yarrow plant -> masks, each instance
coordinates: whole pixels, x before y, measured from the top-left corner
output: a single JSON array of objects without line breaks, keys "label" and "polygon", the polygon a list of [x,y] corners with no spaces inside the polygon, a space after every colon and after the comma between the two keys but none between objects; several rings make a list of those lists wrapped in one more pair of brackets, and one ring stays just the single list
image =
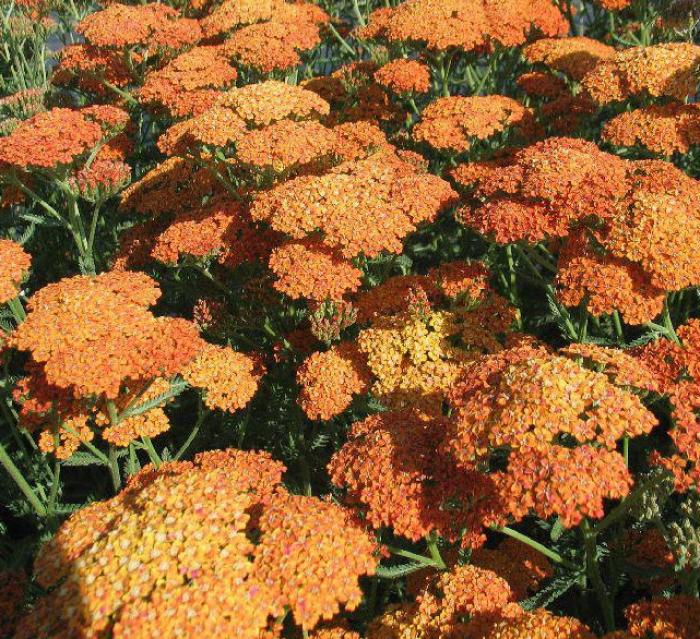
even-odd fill
[{"label": "yarrow plant", "polygon": [[0,0],[0,639],[175,639],[217,636],[256,639],[700,639],[700,11],[687,0],[182,0],[150,1]]}]

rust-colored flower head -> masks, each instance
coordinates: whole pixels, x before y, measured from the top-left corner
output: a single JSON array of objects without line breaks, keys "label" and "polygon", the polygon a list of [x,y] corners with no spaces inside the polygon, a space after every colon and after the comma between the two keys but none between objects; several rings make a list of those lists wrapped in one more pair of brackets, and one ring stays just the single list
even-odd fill
[{"label": "rust-colored flower head", "polygon": [[516,600],[522,600],[526,598],[537,590],[541,582],[553,576],[554,570],[550,563],[543,555],[524,544],[508,537],[496,549],[478,548],[472,551],[471,562],[474,566],[492,571],[499,576],[507,581]]},{"label": "rust-colored flower head", "polygon": [[314,22],[303,20],[288,22],[281,20],[274,20],[244,27],[230,35],[223,43],[223,49],[240,64],[246,67],[251,67],[265,74],[278,70],[285,70],[299,65],[302,61],[298,52],[312,49],[321,42],[319,27]]},{"label": "rust-colored flower head", "polygon": [[421,222],[434,220],[439,212],[451,204],[456,195],[446,182],[434,176],[418,172],[414,166],[401,160],[395,153],[378,152],[363,160],[345,162],[322,176],[302,176],[288,181],[255,196],[251,212],[254,219],[269,222],[273,229],[299,239],[318,229],[323,232],[323,243],[340,251],[345,257],[352,258],[362,253],[372,258],[383,250],[396,253],[401,251],[403,238]]},{"label": "rust-colored flower head", "polygon": [[540,71],[534,71],[521,74],[516,80],[517,86],[530,96],[540,98],[551,99],[566,94],[567,90],[567,85],[562,79],[552,73]]},{"label": "rust-colored flower head", "polygon": [[[41,551],[35,563],[36,578],[44,588],[56,587],[46,598],[39,600],[18,628],[18,637],[57,637],[65,634],[98,636],[109,632],[116,620],[114,631],[117,637],[153,636],[153,623],[163,621],[159,636],[178,637],[183,629],[207,623],[208,617],[219,621],[218,627],[238,627],[235,636],[254,638],[266,624],[268,615],[280,614],[274,593],[263,577],[257,575],[249,556],[255,548],[246,535],[253,507],[261,507],[278,484],[283,467],[265,454],[215,451],[212,464],[205,453],[194,462],[165,464],[157,471],[149,466],[136,475],[122,492],[110,500],[94,503],[68,520]],[[146,635],[135,633],[139,619],[146,625]],[[201,608],[193,607],[189,599],[204,604]]]},{"label": "rust-colored flower head", "polygon": [[52,83],[61,86],[75,86],[81,90],[101,97],[107,95],[107,90],[104,84],[103,80],[117,87],[125,87],[135,80],[120,51],[109,47],[100,47],[81,43],[69,45],[61,50],[58,63],[54,68],[51,78]]},{"label": "rust-colored flower head", "polygon": [[605,515],[604,504],[606,499],[622,499],[628,495],[633,482],[622,455],[612,450],[585,445],[571,449],[554,445],[544,449],[525,449],[511,454],[507,471],[500,473],[497,480],[499,493],[504,503],[504,508],[513,519],[518,521],[533,513],[544,520],[557,515],[566,528],[576,527],[585,517],[599,519]]},{"label": "rust-colored flower head", "polygon": [[290,608],[295,621],[305,629],[310,629],[321,620],[329,620],[340,611],[340,605],[351,611],[362,602],[362,592],[357,581],[360,576],[374,574],[378,562],[375,554],[377,547],[373,538],[353,522],[349,513],[335,504],[310,497],[281,494],[263,511],[259,524],[262,537],[255,549],[252,570],[255,579],[264,584],[272,584],[273,600],[279,609],[286,605]]},{"label": "rust-colored flower head", "polygon": [[429,69],[425,64],[418,61],[405,59],[397,59],[386,64],[379,69],[374,73],[374,78],[377,83],[397,94],[402,94],[427,93],[430,88],[430,73]]},{"label": "rust-colored flower head", "polygon": [[341,299],[346,293],[355,291],[359,288],[362,272],[336,251],[314,238],[286,243],[272,251],[268,265],[277,278],[274,284],[275,289],[294,299],[306,299],[320,301]]},{"label": "rust-colored flower head", "polygon": [[607,122],[602,132],[602,139],[617,146],[632,147],[639,145],[645,147],[651,151],[667,156],[677,153],[687,153],[691,147],[700,144],[700,107],[696,104],[681,104],[673,102],[663,105],[653,105],[622,113]]},{"label": "rust-colored flower head", "polygon": [[483,639],[556,639],[565,637],[569,639],[595,639],[595,634],[589,630],[587,626],[575,618],[569,617],[557,617],[542,608],[531,612],[526,612],[512,619],[505,620],[492,625],[491,629],[483,635]]},{"label": "rust-colored flower head", "polygon": [[25,278],[31,265],[31,257],[20,245],[13,241],[4,239],[0,239],[0,304],[3,304],[13,299],[17,296],[21,283]]},{"label": "rust-colored flower head", "polygon": [[262,171],[267,170],[276,173],[282,173],[302,168],[306,165],[321,165],[324,161],[328,164],[331,154],[335,153],[339,140],[334,131],[313,120],[299,122],[284,119],[260,129],[252,131],[241,137],[236,143],[235,159],[242,164]]},{"label": "rust-colored flower head", "polygon": [[597,104],[601,105],[624,100],[635,95],[648,95],[652,97],[668,96],[683,101],[689,96],[695,94],[697,87],[696,69],[700,61],[700,46],[687,43],[667,43],[644,47],[633,47],[617,52],[613,58],[601,62],[582,79],[583,86]]},{"label": "rust-colored flower head", "polygon": [[532,137],[536,132],[536,126],[532,112],[513,99],[498,95],[468,97],[456,96],[439,98],[430,104],[421,114],[421,120],[412,131],[415,141],[424,142],[436,149],[447,150],[459,153],[468,150],[474,140],[485,140],[509,128],[513,128],[526,138]]},{"label": "rust-colored flower head", "polygon": [[454,541],[460,540],[463,529],[469,532],[462,542],[465,546],[483,544],[482,527],[495,520],[499,513],[499,501],[488,476],[456,469],[449,458],[435,451],[445,432],[445,424],[442,418],[428,420],[412,410],[373,415],[353,425],[348,441],[332,458],[329,467],[332,482],[347,491],[347,503],[358,508],[374,528],[391,527],[397,535],[416,541],[435,531]]},{"label": "rust-colored flower head", "polygon": [[457,405],[450,446],[459,460],[465,463],[481,458],[493,450],[505,447],[513,451],[511,455],[517,458],[519,450],[533,449],[547,452],[562,434],[582,443],[595,442],[615,451],[616,442],[624,436],[634,437],[650,432],[657,422],[653,414],[644,407],[637,396],[612,385],[604,374],[585,369],[575,362],[565,358],[545,353],[536,358],[516,349],[485,357],[464,368],[463,381],[451,388],[451,400]]},{"label": "rust-colored flower head", "polygon": [[103,202],[117,194],[127,186],[131,180],[131,167],[121,160],[101,159],[95,159],[89,167],[85,166],[78,169],[69,181],[69,185],[79,197],[92,202]]},{"label": "rust-colored flower head", "polygon": [[606,9],[610,11],[619,11],[628,7],[632,2],[632,0],[595,0],[597,4]]},{"label": "rust-colored flower head", "polygon": [[564,73],[574,80],[579,81],[600,62],[612,59],[615,55],[615,49],[595,39],[579,36],[562,38],[545,38],[537,40],[523,49],[523,55],[530,62],[534,64],[541,64],[552,70]]},{"label": "rust-colored flower head", "polygon": [[121,193],[120,209],[124,211],[132,211],[151,218],[156,218],[168,213],[190,213],[201,208],[204,200],[217,195],[222,196],[225,192],[223,188],[209,171],[189,159],[175,157],[167,159],[148,172]]},{"label": "rust-colored flower head", "polygon": [[280,0],[224,0],[201,20],[201,25],[206,38],[223,34],[231,30],[247,25],[270,20],[276,7],[280,4]]},{"label": "rust-colored flower head", "polygon": [[141,103],[167,109],[174,116],[182,116],[197,115],[212,107],[221,96],[221,91],[234,83],[237,77],[237,70],[228,61],[221,47],[211,46],[195,47],[171,60],[163,67],[150,72],[138,92],[138,98]]},{"label": "rust-colored flower head", "polygon": [[508,47],[523,44],[533,30],[547,36],[564,35],[568,30],[568,24],[554,3],[548,0],[523,1],[519,0],[410,0],[391,10],[378,9],[371,15],[368,27],[359,31],[360,36],[366,38],[383,38],[393,41],[422,41],[430,50],[441,51],[455,48],[467,51],[482,51],[490,44],[495,42]]},{"label": "rust-colored flower head", "polygon": [[316,352],[307,357],[297,371],[297,382],[301,388],[298,403],[310,419],[328,420],[339,414],[349,407],[354,397],[366,391],[369,384],[369,376],[364,359],[352,342],[345,342],[324,352]]},{"label": "rust-colored flower head", "polygon": [[28,317],[11,337],[13,347],[30,352],[34,361],[43,364],[48,382],[74,393],[77,397],[103,394],[109,398],[117,397],[125,380],[141,380],[173,375],[194,358],[203,345],[194,325],[184,320],[172,318],[155,318],[148,309],[160,295],[157,285],[147,275],[125,272],[109,272],[96,277],[76,276],[49,285],[32,296],[28,304]]},{"label": "rust-colored flower head", "polygon": [[685,639],[695,636],[700,626],[700,601],[695,597],[684,595],[676,595],[667,599],[657,598],[650,601],[643,601],[630,605],[624,612],[629,624],[628,631],[630,637],[641,638],[651,635],[656,639]]},{"label": "rust-colored flower head", "polygon": [[166,5],[154,3],[134,6],[115,2],[109,4],[106,8],[88,15],[77,25],[76,30],[88,40],[90,44],[98,46],[120,47],[141,46],[161,47],[174,49],[193,44],[203,36],[197,20],[181,18],[178,11]]},{"label": "rust-colored flower head", "polygon": [[599,254],[584,233],[575,232],[568,240],[560,254],[556,278],[558,298],[567,306],[577,307],[585,298],[588,311],[595,316],[612,313],[617,310],[628,324],[637,325],[651,321],[662,312],[666,291],[652,284],[648,275],[639,264],[623,258]]},{"label": "rust-colored flower head", "polygon": [[245,407],[256,392],[262,374],[257,364],[251,357],[235,351],[230,348],[207,344],[197,356],[182,372],[183,378],[191,385],[205,391],[204,402],[209,408],[222,410],[232,413]]},{"label": "rust-colored flower head", "polygon": [[[115,129],[123,128],[129,116],[123,111],[114,107],[99,106],[80,109],[55,108],[48,111],[39,113],[18,125],[10,135],[0,138],[0,166],[6,165],[22,169],[29,169],[33,168],[46,169],[69,165],[91,150],[102,140],[114,134]],[[114,120],[118,115],[119,121]]]},{"label": "rust-colored flower head", "polygon": [[228,197],[216,197],[204,207],[195,211],[177,214],[167,226],[155,239],[151,252],[151,257],[168,264],[176,264],[181,256],[204,258],[208,256],[217,256],[221,262],[226,259],[230,241],[237,230],[242,230],[250,221],[243,207],[238,201]]},{"label": "rust-colored flower head", "polygon": [[316,94],[298,86],[294,86],[275,80],[269,80],[264,82],[230,90],[222,94],[217,104],[232,110],[251,127],[258,127],[265,126],[284,119],[309,119],[329,114],[330,105]]},{"label": "rust-colored flower head", "polygon": [[0,98],[0,113],[10,118],[16,118],[22,120],[26,119],[46,110],[44,101],[46,96],[45,90],[41,89],[23,89],[2,98]]}]

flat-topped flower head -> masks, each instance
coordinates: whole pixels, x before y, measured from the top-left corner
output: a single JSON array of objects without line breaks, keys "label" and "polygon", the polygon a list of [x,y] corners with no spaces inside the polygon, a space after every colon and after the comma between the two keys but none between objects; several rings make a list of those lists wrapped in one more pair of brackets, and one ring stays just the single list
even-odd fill
[{"label": "flat-topped flower head", "polygon": [[697,88],[696,70],[700,61],[700,46],[687,43],[666,43],[643,47],[633,47],[617,52],[613,58],[602,61],[585,76],[582,81],[583,86],[597,104],[601,105],[624,100],[632,96],[645,95],[657,98],[663,96],[672,97],[682,101],[696,92]]},{"label": "flat-topped flower head", "polygon": [[115,129],[123,128],[129,116],[123,111],[115,107],[98,106],[79,109],[55,108],[35,115],[19,124],[10,135],[0,138],[0,167],[5,166],[22,169],[51,169],[70,165],[93,149],[99,142],[114,134]]},{"label": "flat-topped flower head", "polygon": [[76,30],[88,40],[91,45],[117,47],[142,46],[165,47],[175,49],[194,43],[203,36],[197,20],[181,18],[179,12],[171,7],[162,4],[128,5],[113,2],[103,9],[87,16],[77,25]]},{"label": "flat-topped flower head", "polygon": [[415,60],[401,59],[396,59],[384,65],[374,73],[374,80],[379,84],[387,88],[397,94],[406,94],[427,93],[430,88],[430,72],[428,67],[423,63]]},{"label": "flat-topped flower head", "polygon": [[[455,415],[452,446],[458,458],[466,462],[488,455],[492,450],[504,447],[516,452],[522,449],[548,450],[563,434],[580,443],[596,442],[613,451],[622,436],[637,436],[650,432],[657,423],[656,418],[641,403],[638,397],[612,385],[604,374],[586,369],[566,358],[547,354],[510,363],[505,352],[489,356],[464,368],[463,374],[467,388],[461,393],[459,384],[452,388],[451,397],[458,407]],[[496,373],[495,366],[503,366]]]},{"label": "flat-topped flower head", "polygon": [[265,584],[273,583],[274,602],[281,608],[286,605],[290,608],[296,623],[309,630],[322,620],[329,620],[340,611],[341,606],[353,611],[361,602],[363,595],[357,579],[361,576],[374,574],[377,565],[376,544],[372,537],[352,521],[350,512],[333,503],[310,497],[280,494],[264,510],[259,523],[262,539],[255,549],[252,570],[256,579]]},{"label": "flat-topped flower head", "polygon": [[483,51],[494,42],[507,47],[522,45],[533,31],[548,36],[564,35],[569,29],[564,17],[553,2],[542,0],[524,2],[520,0],[416,0],[409,0],[390,10],[381,8],[372,13],[367,27],[359,31],[359,36],[367,38],[383,38],[393,42],[422,42],[433,51],[442,51],[454,48],[469,52]]},{"label": "flat-topped flower head", "polygon": [[356,291],[360,285],[362,272],[337,251],[314,239],[307,239],[298,241],[288,242],[274,249],[270,255],[269,266],[277,278],[273,285],[275,289],[294,299],[304,299],[320,301],[341,299],[347,293]]},{"label": "flat-topped flower head", "polygon": [[416,141],[423,142],[436,149],[449,150],[459,153],[469,149],[474,140],[485,140],[510,128],[516,129],[524,138],[531,137],[536,131],[536,126],[532,112],[514,99],[498,95],[468,97],[456,96],[439,98],[430,104],[421,114],[421,120],[413,130],[413,136]]},{"label": "flat-topped flower head", "polygon": [[[40,600],[21,624],[18,637],[59,636],[68,629],[73,634],[99,634],[109,632],[115,620],[122,618],[115,629],[116,636],[133,637],[133,625],[142,615],[148,628],[151,615],[166,621],[169,613],[176,616],[162,629],[168,638],[178,636],[180,622],[203,623],[200,616],[240,623],[245,637],[255,637],[265,624],[269,615],[279,613],[273,594],[263,580],[256,577],[250,556],[255,547],[247,535],[252,508],[262,505],[266,492],[274,489],[279,480],[279,465],[264,454],[238,452],[222,465],[207,463],[207,454],[201,455],[195,463],[183,462],[163,465],[158,471],[149,466],[134,477],[123,491],[110,500],[94,503],[68,520],[42,549],[35,564],[36,579],[46,588],[57,587],[45,598]],[[270,468],[262,475],[271,483],[258,492],[253,471],[266,465]],[[188,593],[197,602],[208,592],[208,604],[199,611],[190,607]],[[224,586],[228,595],[234,587],[237,595],[233,600],[224,594]],[[158,608],[151,614],[143,604]],[[218,451],[213,454],[217,460],[223,453]],[[245,628],[244,620],[254,625]]]},{"label": "flat-topped flower head", "polygon": [[685,595],[676,595],[667,599],[661,598],[638,602],[629,606],[625,611],[625,616],[629,624],[628,631],[630,637],[641,638],[651,635],[659,639],[684,639],[697,634],[697,630],[700,625],[700,603],[696,597]]},{"label": "flat-topped flower head", "polygon": [[352,342],[344,342],[326,351],[313,353],[307,357],[297,371],[297,381],[301,389],[298,400],[299,405],[310,419],[328,420],[341,413],[349,407],[354,397],[366,391],[368,387],[370,379],[364,358]]},{"label": "flat-topped flower head", "polygon": [[182,376],[191,386],[205,390],[204,402],[208,407],[233,413],[245,407],[255,394],[262,373],[254,360],[249,356],[235,351],[231,348],[207,344],[192,362],[182,372]]},{"label": "flat-topped flower head", "polygon": [[601,61],[612,59],[615,55],[615,49],[597,40],[581,36],[560,38],[545,38],[537,40],[523,49],[523,55],[530,62],[534,64],[541,64],[552,70],[564,73],[574,80],[579,81]]},{"label": "flat-topped flower head", "polygon": [[21,245],[11,240],[0,239],[0,305],[15,298],[19,292],[19,288],[28,273],[31,263],[31,256],[25,251]]},{"label": "flat-topped flower head", "polygon": [[253,219],[268,221],[273,229],[299,239],[316,230],[321,230],[323,243],[338,250],[346,257],[353,257],[363,253],[372,258],[383,250],[394,253],[401,252],[403,238],[421,222],[434,220],[438,213],[452,203],[455,194],[446,182],[435,176],[419,172],[414,165],[404,162],[397,154],[387,151],[374,153],[365,159],[345,162],[323,175],[297,177],[255,196],[251,211]]},{"label": "flat-topped flower head", "polygon": [[197,46],[174,58],[161,68],[152,71],[146,75],[144,82],[138,91],[138,98],[141,103],[165,109],[177,117],[197,115],[214,106],[221,95],[221,91],[234,83],[238,75],[236,68],[229,63],[221,47],[213,46]]},{"label": "flat-topped flower head", "polygon": [[76,276],[49,285],[33,295],[28,302],[28,317],[12,335],[11,342],[14,347],[30,352],[34,361],[43,364],[48,382],[72,392],[77,396],[104,395],[111,399],[117,396],[125,380],[140,380],[173,375],[193,359],[203,345],[195,326],[185,320],[167,317],[157,318],[147,309],[160,295],[157,284],[144,274],[125,272],[110,272],[96,277]]},{"label": "flat-topped flower head", "polygon": [[577,619],[570,617],[561,617],[555,616],[543,608],[530,612],[526,612],[511,619],[501,621],[492,625],[491,629],[481,636],[485,639],[542,639],[557,639],[565,637],[569,639],[595,639],[595,635],[587,626]]},{"label": "flat-topped flower head", "polygon": [[311,91],[275,80],[269,80],[264,82],[230,90],[222,94],[216,105],[231,109],[251,127],[260,127],[285,119],[306,119],[327,115],[330,110],[329,104],[316,94]]}]

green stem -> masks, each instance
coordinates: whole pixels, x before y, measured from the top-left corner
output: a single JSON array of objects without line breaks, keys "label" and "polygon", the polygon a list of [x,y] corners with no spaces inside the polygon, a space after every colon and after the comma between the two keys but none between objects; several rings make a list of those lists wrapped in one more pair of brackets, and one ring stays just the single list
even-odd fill
[{"label": "green stem", "polygon": [[547,547],[526,535],[516,530],[506,526],[498,527],[493,526],[492,529],[503,534],[519,541],[527,545],[547,557],[555,563],[576,570],[576,566],[556,552]]},{"label": "green stem", "polygon": [[677,335],[671,317],[669,308],[668,299],[666,299],[664,303],[664,308],[662,317],[663,325],[670,339],[672,339],[676,344],[680,344],[680,340]]},{"label": "green stem", "polygon": [[427,541],[427,545],[428,549],[433,561],[437,568],[444,571],[447,567],[444,561],[441,556],[438,545],[437,539],[437,535],[433,532],[428,536]]},{"label": "green stem", "polygon": [[47,514],[47,509],[41,502],[31,487],[10,457],[1,443],[0,446],[0,462],[11,477],[39,517],[45,517]]},{"label": "green stem", "polygon": [[619,313],[617,310],[613,310],[612,316],[613,324],[616,336],[619,342],[625,343],[625,338],[623,329]]},{"label": "green stem", "polygon": [[110,475],[115,493],[117,493],[121,490],[122,482],[118,463],[117,450],[114,446],[110,446],[108,458],[108,464],[110,471]]},{"label": "green stem", "polygon": [[588,521],[584,520],[581,527],[586,554],[586,569],[587,575],[593,586],[600,606],[603,614],[606,631],[611,632],[615,630],[614,610],[604,583],[596,557],[597,541],[597,533],[590,525]]},{"label": "green stem", "polygon": [[162,459],[158,454],[154,447],[151,439],[147,436],[142,436],[141,439],[145,449],[152,464],[158,469],[162,463]]},{"label": "green stem", "polygon": [[22,323],[27,317],[26,313],[19,297],[17,297],[8,301],[7,305],[12,314],[12,315],[16,322],[18,324]]},{"label": "green stem", "polygon": [[200,398],[200,403],[197,420],[191,432],[174,457],[175,462],[176,461],[180,460],[185,453],[187,451],[199,432],[206,416],[206,412],[202,410],[201,401]]},{"label": "green stem", "polygon": [[386,546],[387,549],[394,555],[410,559],[428,567],[432,567],[437,569],[441,569],[436,563],[434,559],[403,549],[391,546]]},{"label": "green stem", "polygon": [[328,22],[326,26],[327,26],[333,35],[338,41],[343,49],[344,49],[354,57],[357,57],[357,51],[350,46],[347,42],[340,34],[336,29],[332,23]]}]

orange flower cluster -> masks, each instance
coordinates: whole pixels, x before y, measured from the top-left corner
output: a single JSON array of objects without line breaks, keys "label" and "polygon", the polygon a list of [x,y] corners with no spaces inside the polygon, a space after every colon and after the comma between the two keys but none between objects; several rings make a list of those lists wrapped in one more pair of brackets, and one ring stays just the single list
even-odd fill
[{"label": "orange flower cluster", "polygon": [[498,620],[518,618],[523,612],[512,600],[512,594],[506,582],[491,571],[468,565],[457,566],[450,571],[431,577],[418,595],[416,602],[393,607],[372,622],[367,631],[367,639],[409,639],[413,637],[422,637],[426,639],[481,639],[486,631]]},{"label": "orange flower cluster", "polygon": [[54,69],[51,80],[53,84],[60,86],[75,86],[83,91],[101,96],[107,93],[103,80],[117,87],[124,87],[133,82],[133,76],[127,65],[121,52],[116,49],[85,44],[71,44],[61,50],[58,63]]},{"label": "orange flower cluster", "polygon": [[677,595],[667,599],[660,598],[636,603],[629,606],[624,612],[629,624],[628,631],[629,636],[635,638],[642,638],[651,635],[656,639],[684,639],[695,636],[700,625],[700,601],[695,597],[684,595]]},{"label": "orange flower cluster", "polygon": [[354,525],[350,513],[330,502],[323,502],[313,498],[282,494],[265,510],[260,520],[261,542],[256,547],[252,570],[256,578],[265,584],[273,583],[273,601],[280,610],[285,604],[291,608],[296,622],[306,629],[310,629],[323,619],[328,620],[339,612],[341,603],[349,610],[355,609],[362,601],[362,592],[357,582],[358,575],[373,575],[377,561],[374,555],[376,544],[368,534]]},{"label": "orange flower cluster", "polygon": [[280,173],[311,164],[319,164],[324,159],[328,160],[339,142],[333,130],[328,128],[313,120],[298,122],[285,119],[246,134],[236,141],[236,159],[243,164],[262,170],[270,170],[276,173]]},{"label": "orange flower cluster", "polygon": [[[176,636],[200,629],[215,629],[230,636],[257,639],[271,616],[277,616],[289,605],[297,622],[310,629],[321,619],[330,619],[342,603],[352,610],[361,601],[357,578],[375,571],[374,540],[353,525],[342,508],[310,497],[289,496],[279,484],[284,467],[263,453],[230,450],[199,454],[194,461],[165,464],[157,471],[149,466],[135,476],[121,493],[110,500],[91,505],[67,521],[41,551],[35,564],[36,578],[44,588],[56,587],[36,605],[19,624],[17,639],[65,633],[96,636],[108,633],[118,638]],[[332,577],[324,571],[330,564],[335,567]]]},{"label": "orange flower cluster", "polygon": [[232,413],[245,407],[256,392],[261,374],[255,361],[250,357],[226,347],[207,344],[197,356],[182,372],[183,377],[191,386],[205,390],[204,402],[209,408],[222,410]]},{"label": "orange flower cluster", "polygon": [[397,94],[412,93],[427,93],[430,88],[430,71],[426,65],[414,60],[398,59],[390,62],[384,65],[374,73],[374,80],[379,84]]},{"label": "orange flower cluster", "polygon": [[700,282],[699,266],[694,256],[700,231],[698,211],[699,183],[668,163],[657,161],[630,162],[600,151],[593,143],[568,138],[550,138],[500,160],[460,166],[451,173],[458,183],[472,190],[471,199],[456,213],[462,222],[504,244],[524,240],[533,242],[555,237],[567,237],[561,250],[558,277],[561,298],[566,304],[577,305],[587,296],[591,312],[597,315],[619,309],[630,323],[642,323],[652,320],[660,311],[664,292],[679,290]]},{"label": "orange flower cluster", "polygon": [[49,169],[64,165],[70,165],[79,157],[91,150],[100,142],[125,126],[129,116],[122,110],[107,106],[97,106],[78,109],[55,108],[48,111],[39,113],[18,125],[10,135],[0,138],[0,168],[18,168],[23,169],[38,168]]},{"label": "orange flower cluster", "polygon": [[681,104],[673,102],[665,105],[654,105],[619,114],[606,124],[601,135],[604,140],[614,145],[631,147],[639,144],[654,152],[669,156],[675,153],[687,153],[691,147],[700,144],[700,107],[696,104]]},{"label": "orange flower cluster", "polygon": [[345,342],[326,351],[313,353],[302,363],[297,372],[297,381],[301,388],[298,403],[310,419],[328,420],[339,414],[349,407],[354,396],[365,392],[369,383],[369,375],[362,357],[352,342]]},{"label": "orange flower cluster", "polygon": [[181,18],[179,12],[171,7],[157,3],[151,3],[135,6],[112,2],[105,9],[90,14],[77,25],[76,30],[88,40],[90,44],[102,47],[131,47],[135,46],[176,49],[193,44],[203,36],[197,20]]},{"label": "orange flower cluster", "polygon": [[167,213],[189,213],[201,207],[204,199],[214,195],[222,195],[223,188],[206,169],[199,167],[196,163],[184,158],[175,157],[167,159],[148,172],[122,192],[120,206],[121,211],[133,211],[149,217],[158,217]]},{"label": "orange flower cluster", "polygon": [[[482,528],[500,517],[500,501],[495,493],[495,487],[488,476],[456,468],[449,455],[442,455],[437,448],[445,433],[444,418],[427,419],[413,411],[384,412],[353,424],[348,441],[332,458],[328,467],[332,483],[347,490],[346,502],[360,508],[369,523],[376,528],[391,527],[397,535],[416,541],[433,532],[455,541],[461,538],[465,545],[479,545],[483,543]],[[464,528],[469,532],[461,537]]]},{"label": "orange flower cluster", "polygon": [[230,35],[223,43],[224,50],[242,65],[265,73],[292,68],[302,63],[299,52],[312,49],[321,42],[320,25],[328,21],[329,17],[319,8],[309,4],[291,4],[279,3],[279,7],[273,12],[269,21],[243,27]]},{"label": "orange flower cluster", "polygon": [[4,239],[0,239],[0,304],[3,304],[17,297],[20,285],[25,278],[31,265],[31,257],[20,245],[13,241]]},{"label": "orange flower cluster", "polygon": [[481,635],[481,639],[557,639],[565,637],[569,639],[595,639],[595,634],[583,623],[573,617],[558,617],[541,608],[533,612],[525,612],[516,616],[512,619],[503,620],[492,625],[485,634]]},{"label": "orange flower cluster", "polygon": [[275,289],[294,299],[302,298],[319,301],[341,299],[346,293],[355,291],[359,288],[362,272],[345,259],[339,252],[314,239],[286,242],[273,250],[269,260],[269,267],[277,277],[274,285]]},{"label": "orange flower cluster", "polygon": [[653,414],[644,407],[637,396],[612,385],[605,374],[585,369],[569,359],[542,352],[538,356],[515,349],[486,357],[465,368],[463,382],[452,389],[451,398],[457,406],[453,428],[451,445],[458,459],[467,464],[488,455],[492,450],[507,446],[515,457],[523,450],[546,451],[564,434],[580,443],[594,442],[615,451],[616,442],[624,436],[635,437],[650,432],[657,422]]},{"label": "orange flower cluster", "polygon": [[485,547],[474,549],[471,556],[471,564],[479,568],[491,571],[507,581],[516,600],[526,599],[530,594],[535,592],[541,583],[552,576],[554,572],[550,563],[543,555],[526,545],[508,537],[494,550]]},{"label": "orange flower cluster", "polygon": [[532,112],[515,100],[504,96],[491,95],[487,96],[462,97],[458,96],[438,98],[422,112],[421,120],[413,130],[413,136],[416,141],[426,143],[435,149],[448,150],[458,153],[469,150],[474,139],[485,140],[511,127],[527,139],[535,137],[537,130]]},{"label": "orange flower cluster", "polygon": [[540,39],[524,47],[523,54],[528,61],[534,64],[540,64],[551,70],[562,72],[575,81],[580,81],[601,62],[613,59],[616,53],[613,48],[599,41],[587,37],[577,36],[579,37],[549,38]]},{"label": "orange flower cluster", "polygon": [[232,110],[252,128],[265,126],[281,120],[288,119],[300,120],[313,118],[328,114],[330,110],[328,103],[316,94],[301,87],[291,85],[275,80],[270,80],[260,83],[232,89],[222,95],[216,104]]},{"label": "orange flower cluster", "polygon": [[528,449],[511,456],[507,471],[499,475],[497,481],[497,491],[504,503],[504,510],[517,522],[533,513],[544,520],[557,515],[566,528],[577,527],[585,517],[599,519],[605,515],[604,502],[608,499],[623,499],[629,492],[633,482],[622,455],[614,451],[584,445],[572,449],[559,446],[551,446],[547,449]]},{"label": "orange flower cluster", "polygon": [[596,103],[600,105],[623,100],[636,95],[648,95],[654,97],[668,96],[683,101],[689,96],[695,94],[697,86],[696,69],[700,61],[700,47],[687,43],[668,43],[644,47],[634,47],[617,52],[613,58],[602,61],[583,78],[582,85]]},{"label": "orange flower cluster", "polygon": [[251,211],[253,219],[269,222],[273,229],[299,239],[318,229],[323,232],[323,244],[339,250],[347,259],[362,254],[372,258],[382,251],[397,253],[401,251],[403,238],[421,222],[434,220],[439,212],[451,204],[455,194],[446,182],[434,176],[418,172],[415,166],[404,161],[394,153],[378,152],[363,160],[345,162],[321,176],[302,176],[288,181],[268,191],[255,195]]},{"label": "orange flower cluster", "polygon": [[505,2],[501,0],[409,0],[392,9],[380,8],[371,13],[368,26],[358,31],[359,37],[387,39],[392,42],[423,42],[430,50],[441,51],[455,48],[467,51],[482,51],[495,42],[510,47],[523,44],[531,32],[536,30],[546,36],[561,36],[568,32],[569,26],[554,2],[547,0],[509,0]]},{"label": "orange flower cluster", "polygon": [[117,397],[123,383],[129,380],[144,380],[176,374],[202,349],[202,342],[194,325],[184,320],[172,318],[156,318],[147,310],[159,296],[158,286],[147,275],[124,272],[110,272],[96,277],[76,276],[49,285],[33,295],[28,302],[28,317],[12,336],[10,342],[16,348],[31,352],[32,360],[43,365],[48,383],[70,391],[77,397],[104,395],[109,398]]},{"label": "orange flower cluster", "polygon": [[174,116],[184,116],[197,115],[212,107],[220,97],[221,90],[233,84],[238,76],[237,70],[228,61],[222,47],[210,46],[197,46],[176,57],[160,69],[156,69],[147,74],[143,84],[138,91],[138,98],[140,102],[147,105],[152,104],[166,109]]}]

